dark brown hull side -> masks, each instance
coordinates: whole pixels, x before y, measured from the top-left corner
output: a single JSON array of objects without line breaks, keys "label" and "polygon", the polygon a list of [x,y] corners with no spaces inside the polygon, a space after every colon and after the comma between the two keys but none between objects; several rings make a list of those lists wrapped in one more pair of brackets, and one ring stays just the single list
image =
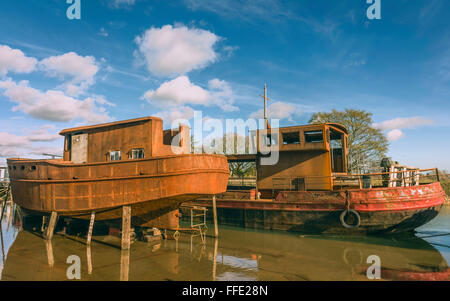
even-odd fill
[{"label": "dark brown hull side", "polygon": [[[439,212],[444,202],[445,194],[439,182],[415,186],[386,188],[359,189],[344,191],[282,191],[272,200],[250,200],[250,192],[227,192],[217,199],[218,220],[223,224],[252,228],[284,230],[311,233],[352,233],[397,232],[410,231],[432,220]],[[350,228],[341,223],[341,215],[346,208],[353,210],[360,216],[359,226],[356,222],[347,226],[356,225]],[[206,200],[198,200],[191,203],[197,205],[210,206],[211,202]]]},{"label": "dark brown hull side", "polygon": [[[240,209],[224,208],[217,208],[218,218],[219,224],[233,226],[257,229],[290,231],[294,232],[318,234],[325,233],[337,233],[342,234],[347,233],[351,234],[356,233],[367,234],[380,232],[393,233],[411,231],[420,226],[425,224],[437,216],[442,206],[443,205],[422,209],[403,211],[360,212],[361,224],[358,228],[346,229],[340,222],[340,216],[343,211],[289,211]],[[209,209],[207,217],[212,222],[212,214]]]}]

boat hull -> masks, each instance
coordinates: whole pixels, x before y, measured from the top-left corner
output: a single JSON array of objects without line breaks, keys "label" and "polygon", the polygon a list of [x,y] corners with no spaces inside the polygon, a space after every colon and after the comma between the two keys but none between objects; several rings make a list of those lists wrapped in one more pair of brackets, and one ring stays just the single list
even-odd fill
[{"label": "boat hull", "polygon": [[[309,233],[371,233],[384,232],[393,233],[411,231],[428,222],[437,216],[444,202],[445,194],[438,182],[433,184],[405,187],[365,189],[351,191],[329,192],[296,192],[290,191],[280,192],[274,200],[250,200],[245,193],[227,193],[217,200],[218,220],[221,224],[261,229],[282,230]],[[347,228],[341,223],[341,215],[347,208],[357,212],[360,219],[359,227]],[[204,200],[192,202],[196,205],[210,206],[210,201]],[[227,198],[227,194],[235,197],[240,195],[240,198]]]},{"label": "boat hull", "polygon": [[8,160],[8,164],[11,168],[11,185],[14,202],[30,213],[37,214],[48,214],[55,211],[58,215],[84,219],[88,219],[92,211],[96,211],[96,220],[111,220],[120,219],[122,215],[121,206],[130,205],[132,212],[132,224],[137,225],[143,224],[178,208],[181,203],[226,191],[229,172],[225,156],[209,155],[178,155],[139,160],[120,161],[114,162],[86,164],[72,164],[50,160]]}]

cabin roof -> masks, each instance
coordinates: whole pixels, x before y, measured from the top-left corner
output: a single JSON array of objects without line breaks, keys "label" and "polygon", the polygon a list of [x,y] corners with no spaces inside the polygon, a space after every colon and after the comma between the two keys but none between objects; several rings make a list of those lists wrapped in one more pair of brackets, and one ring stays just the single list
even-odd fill
[{"label": "cabin roof", "polygon": [[62,130],[59,134],[61,135],[65,135],[70,133],[82,131],[102,128],[114,126],[119,125],[136,123],[144,121],[155,120],[162,120],[161,118],[148,116],[149,117],[144,117],[126,120],[119,121],[115,122],[92,125],[88,126],[76,127]]},{"label": "cabin roof", "polygon": [[348,130],[347,129],[344,125],[337,123],[326,123],[326,125],[332,126],[337,128],[343,131],[344,132],[346,133],[344,134],[348,134]]},{"label": "cabin roof", "polygon": [[[319,124],[313,124],[299,125],[283,127],[278,128],[281,130],[286,129],[311,127],[317,126],[318,127],[325,125],[334,127],[342,131],[346,134],[348,134],[348,130],[347,129],[344,125],[337,123],[320,123],[322,124],[317,123]],[[275,129],[274,127],[273,129]],[[261,131],[260,129],[259,131]]]}]

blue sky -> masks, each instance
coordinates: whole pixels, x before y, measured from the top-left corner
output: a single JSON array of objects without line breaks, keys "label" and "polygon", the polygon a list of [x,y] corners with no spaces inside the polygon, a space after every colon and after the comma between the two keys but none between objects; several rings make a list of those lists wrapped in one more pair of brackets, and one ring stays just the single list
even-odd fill
[{"label": "blue sky", "polygon": [[270,0],[247,1],[191,0],[170,1],[120,0],[81,0],[81,20],[70,20],[66,17],[67,1],[16,0],[0,2],[0,161],[12,156],[36,156],[43,152],[60,152],[63,140],[56,135],[61,129],[79,125],[154,115],[161,116],[167,121],[177,118],[191,118],[194,110],[201,110],[204,116],[215,118],[247,118],[260,116],[262,107],[260,95],[265,82],[269,87],[269,117],[280,118],[281,126],[307,123],[312,112],[349,108],[362,109],[372,112],[374,121],[391,139],[389,155],[402,163],[423,168],[434,167],[450,170],[450,122],[449,118],[450,106],[450,2],[445,0],[381,0],[381,20],[369,20],[365,14],[369,4],[364,0],[333,1],[329,0],[280,1]]}]

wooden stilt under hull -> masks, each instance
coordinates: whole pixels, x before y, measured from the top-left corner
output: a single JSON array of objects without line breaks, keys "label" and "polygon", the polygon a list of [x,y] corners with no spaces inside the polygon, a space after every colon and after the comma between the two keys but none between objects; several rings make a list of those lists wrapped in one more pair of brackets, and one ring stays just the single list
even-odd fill
[{"label": "wooden stilt under hull", "polygon": [[[206,196],[204,195],[182,195],[184,196],[173,197],[166,199],[155,200],[144,202],[131,204],[132,219],[131,224],[134,226],[149,226],[149,222],[156,220],[160,217],[176,210],[180,207],[181,203],[190,201]],[[118,207],[114,208],[110,208],[96,211],[95,216],[95,221],[107,221],[111,223],[121,223],[122,215],[122,207]],[[59,213],[60,216],[86,220],[89,220],[91,216],[91,212],[87,211],[81,211],[79,212],[67,212]],[[31,210],[25,208],[21,208],[25,214],[36,215],[49,215],[50,213]]]}]

